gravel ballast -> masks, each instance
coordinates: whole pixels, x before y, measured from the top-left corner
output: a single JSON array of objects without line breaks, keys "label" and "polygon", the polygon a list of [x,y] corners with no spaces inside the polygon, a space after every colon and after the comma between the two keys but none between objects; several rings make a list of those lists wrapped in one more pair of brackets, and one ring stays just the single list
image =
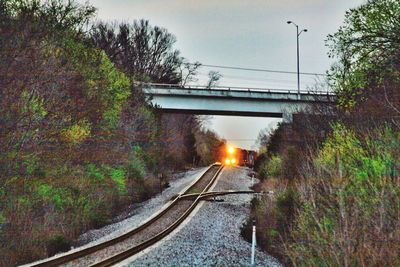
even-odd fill
[{"label": "gravel ballast", "polygon": [[139,226],[151,216],[160,210],[171,198],[179,193],[192,183],[195,180],[201,176],[208,167],[204,167],[202,168],[197,168],[174,176],[172,180],[169,181],[170,186],[160,194],[142,203],[132,205],[127,215],[124,215],[125,219],[121,220],[117,218],[117,222],[95,230],[91,230],[82,235],[78,238],[77,242],[81,244],[91,245],[120,235],[128,230]]},{"label": "gravel ballast", "polygon": [[[134,204],[122,215],[116,218],[115,219],[115,223],[105,226],[99,229],[91,230],[81,235],[76,241],[77,247],[65,253],[60,253],[50,258],[51,259],[83,249],[116,237],[142,224],[159,211],[169,202],[172,197],[180,193],[202,175],[209,167],[202,167],[174,175],[169,181],[170,187],[166,189],[160,194],[142,203]],[[46,260],[48,259],[45,259],[30,263],[23,266],[30,266]]]},{"label": "gravel ballast", "polygon": [[[187,223],[178,229],[173,234],[152,247],[119,264],[121,266],[250,266],[251,244],[245,241],[240,234],[240,229],[250,213],[250,202],[253,196],[251,195],[231,195],[219,197],[217,202],[209,201],[203,202],[203,204]],[[238,168],[227,167],[222,172],[213,191],[226,190],[248,190],[251,185],[251,178],[246,174],[250,171],[245,168]],[[256,254],[256,266],[281,266],[277,260],[257,249]]]},{"label": "gravel ballast", "polygon": [[[193,200],[182,200],[178,201],[160,217],[143,230],[120,242],[107,248],[100,250],[89,255],[69,262],[61,266],[81,267],[88,266],[107,258],[124,251],[129,248],[136,246],[145,241],[159,234],[171,225],[182,216],[189,207],[193,204]],[[218,166],[213,166],[203,175],[200,181],[193,185],[193,188],[201,192],[214,176],[216,172],[220,167]]]}]

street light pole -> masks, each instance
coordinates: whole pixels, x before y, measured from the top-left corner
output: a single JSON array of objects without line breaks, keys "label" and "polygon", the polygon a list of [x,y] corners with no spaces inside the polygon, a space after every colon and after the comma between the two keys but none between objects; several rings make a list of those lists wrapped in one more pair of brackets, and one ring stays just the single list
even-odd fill
[{"label": "street light pole", "polygon": [[297,37],[297,80],[298,94],[298,98],[300,101],[300,72],[299,55],[299,29],[298,25],[296,25]]},{"label": "street light pole", "polygon": [[296,29],[297,43],[297,81],[298,97],[299,101],[300,99],[300,71],[299,54],[299,36],[300,36],[302,32],[306,32],[309,30],[305,29],[304,29],[299,32],[299,26],[295,23],[291,21],[287,21],[288,24],[292,24],[295,25]]}]

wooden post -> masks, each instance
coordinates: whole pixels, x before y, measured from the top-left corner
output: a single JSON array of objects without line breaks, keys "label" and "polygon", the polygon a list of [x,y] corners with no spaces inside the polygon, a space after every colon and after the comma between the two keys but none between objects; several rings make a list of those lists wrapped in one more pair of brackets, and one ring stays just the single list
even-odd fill
[{"label": "wooden post", "polygon": [[256,239],[256,225],[255,220],[253,220],[252,233],[252,238],[251,255],[251,266],[255,266],[255,255]]}]

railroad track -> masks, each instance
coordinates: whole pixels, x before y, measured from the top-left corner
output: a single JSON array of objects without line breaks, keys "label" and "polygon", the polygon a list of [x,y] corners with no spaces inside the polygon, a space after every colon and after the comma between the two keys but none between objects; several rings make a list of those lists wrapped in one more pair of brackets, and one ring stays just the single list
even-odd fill
[{"label": "railroad track", "polygon": [[191,199],[195,198],[199,196],[200,198],[200,200],[206,199],[212,197],[228,195],[233,194],[256,194],[257,192],[250,190],[228,190],[224,191],[213,191],[205,192],[202,194],[195,193],[187,194],[182,194],[177,198],[182,199]]},{"label": "railroad track", "polygon": [[[223,167],[220,163],[209,166],[209,169],[184,192],[173,199],[168,206],[146,222],[134,229],[117,237],[81,250],[65,254],[64,255],[28,265],[26,266],[111,266],[141,251],[157,242],[166,236],[179,226],[189,215],[201,200],[210,196],[207,192],[217,178]],[[181,197],[189,194],[190,197]]]}]

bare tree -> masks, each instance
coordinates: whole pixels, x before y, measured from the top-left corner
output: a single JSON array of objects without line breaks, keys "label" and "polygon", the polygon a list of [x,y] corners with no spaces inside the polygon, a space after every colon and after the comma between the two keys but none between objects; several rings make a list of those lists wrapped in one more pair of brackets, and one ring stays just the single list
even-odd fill
[{"label": "bare tree", "polygon": [[261,130],[260,131],[257,137],[256,143],[259,149],[262,150],[266,150],[267,147],[270,140],[270,136],[271,136],[274,130],[272,124],[269,125],[269,126]]},{"label": "bare tree", "polygon": [[208,73],[209,79],[209,80],[206,87],[209,89],[210,89],[218,84],[218,83],[223,76],[217,71],[211,71]]},{"label": "bare tree", "polygon": [[179,51],[173,48],[176,41],[175,36],[170,33],[165,29],[157,26],[151,26],[147,20],[134,21],[132,24],[123,23],[117,24],[111,24],[100,22],[94,26],[91,32],[91,37],[94,44],[104,50],[111,59],[119,68],[124,70],[128,75],[140,81],[146,81],[178,84],[182,81],[181,70],[183,59],[180,55]]},{"label": "bare tree", "polygon": [[197,82],[198,80],[196,77],[197,73],[198,75],[198,70],[201,66],[201,63],[199,62],[192,63],[185,61],[183,63],[180,68],[181,70],[181,78],[182,76],[181,86],[185,87],[187,83],[192,82]]}]

